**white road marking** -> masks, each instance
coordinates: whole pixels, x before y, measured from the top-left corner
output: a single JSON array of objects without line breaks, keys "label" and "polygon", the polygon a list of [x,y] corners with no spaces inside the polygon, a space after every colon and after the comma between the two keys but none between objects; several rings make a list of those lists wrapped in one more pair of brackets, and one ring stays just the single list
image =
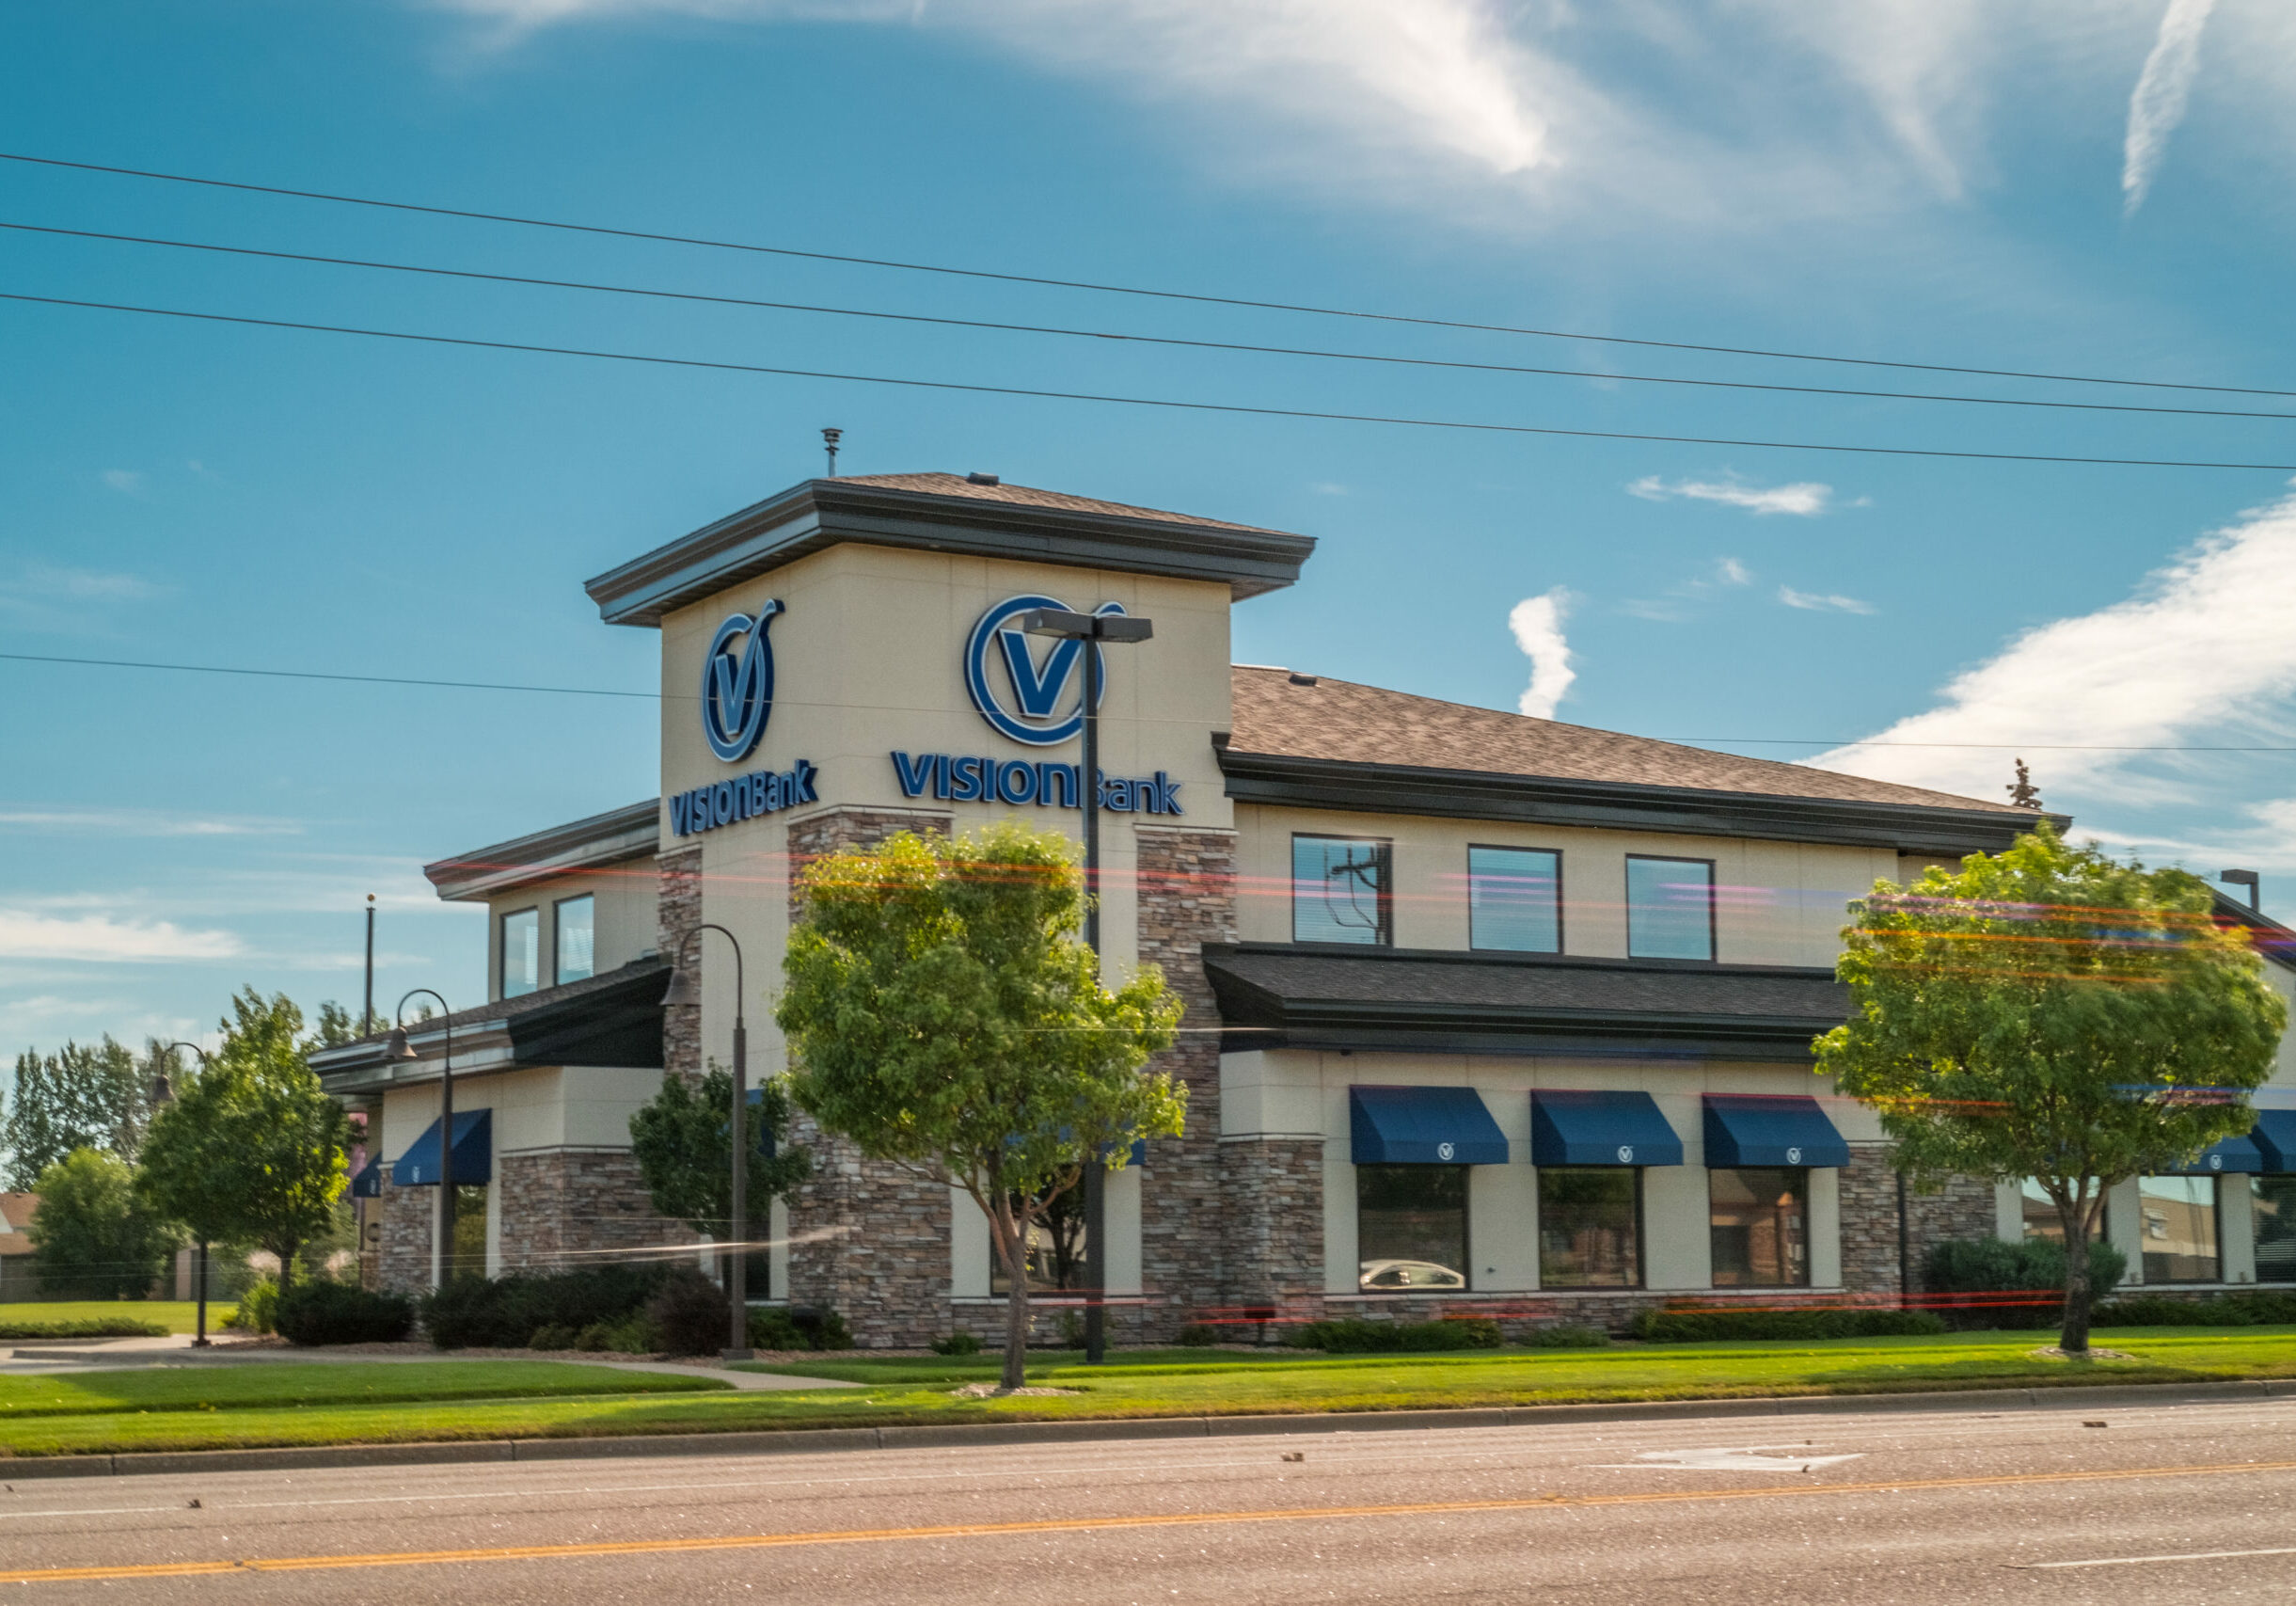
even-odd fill
[{"label": "white road marking", "polygon": [[2186,1553],[2020,1564],[2031,1570],[2078,1568],[2142,1565],[2219,1559],[2231,1559],[2296,1554],[2296,1547]]},{"label": "white road marking", "polygon": [[1863,1457],[1861,1453],[1824,1455],[1804,1454],[1790,1446],[1758,1446],[1750,1447],[1701,1447],[1680,1450],[1641,1452],[1634,1463],[1602,1465],[1590,1470],[1686,1470],[1736,1472],[1761,1472],[1801,1471]]}]

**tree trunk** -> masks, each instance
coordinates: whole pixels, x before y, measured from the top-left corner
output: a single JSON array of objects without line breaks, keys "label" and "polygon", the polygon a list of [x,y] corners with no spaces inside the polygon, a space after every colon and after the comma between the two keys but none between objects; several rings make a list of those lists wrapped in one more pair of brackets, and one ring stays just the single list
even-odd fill
[{"label": "tree trunk", "polygon": [[2091,1286],[2089,1245],[2090,1211],[2085,1197],[2077,1204],[2060,1204],[2059,1213],[2066,1238],[2066,1282],[2059,1348],[2067,1357],[2086,1357],[2088,1353],[2093,1291]]},{"label": "tree trunk", "polygon": [[1008,1286],[1005,1339],[1001,1388],[1019,1389],[1025,1381],[1025,1352],[1029,1323],[1023,1223],[1016,1220],[1008,1198],[999,1194],[990,1214],[997,1252],[1004,1260]]},{"label": "tree trunk", "polygon": [[283,1252],[276,1248],[272,1251],[278,1255],[279,1262],[278,1286],[281,1296],[285,1294],[292,1285],[294,1259],[301,1246],[297,1244],[288,1247]]}]

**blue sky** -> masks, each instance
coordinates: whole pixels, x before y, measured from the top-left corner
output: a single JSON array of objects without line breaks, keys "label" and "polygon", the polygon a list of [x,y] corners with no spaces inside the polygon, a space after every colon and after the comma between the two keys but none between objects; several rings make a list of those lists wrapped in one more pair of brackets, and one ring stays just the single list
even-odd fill
[{"label": "blue sky", "polygon": [[[2009,24],[1974,0],[1495,5],[1467,0],[966,0],[875,5],[576,0],[82,5],[0,16],[0,151],[858,255],[1608,336],[2296,390],[2288,296],[2296,22],[2266,0],[2034,0]],[[2296,518],[2287,472],[2056,466],[1544,437],[1123,407],[604,363],[0,302],[0,651],[644,690],[655,638],[598,625],[581,579],[818,469],[817,428],[843,427],[847,472],[947,469],[1314,533],[1323,544],[1301,586],[1238,610],[1237,655],[1493,707],[1544,706],[1569,721],[1715,743],[1997,797],[2023,747],[2047,800],[2110,842],[2200,868],[2261,867],[2268,909],[2296,914],[2296,755],[2188,751],[2296,744]],[[382,909],[380,991],[483,992],[481,923],[429,898],[420,862],[650,794],[653,709],[642,701],[226,678],[0,660],[0,1047],[209,1028],[235,984],[355,1000],[363,897]],[[2296,463],[2290,422],[1821,397],[1207,352],[447,280],[1,231],[0,291],[858,374],[1622,432],[2064,454]],[[2039,384],[1243,310],[446,220],[0,162],[0,221],[921,314],[1626,374],[2296,413],[2295,397]]]}]

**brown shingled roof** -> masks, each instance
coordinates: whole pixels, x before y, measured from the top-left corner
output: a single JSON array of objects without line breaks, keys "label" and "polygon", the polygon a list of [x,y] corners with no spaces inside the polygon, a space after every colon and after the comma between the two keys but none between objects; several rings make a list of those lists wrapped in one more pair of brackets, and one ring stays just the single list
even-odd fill
[{"label": "brown shingled roof", "polygon": [[2009,805],[1785,763],[1752,758],[1444,701],[1323,677],[1301,685],[1287,669],[1238,665],[1232,672],[1233,719],[1228,751],[1315,759],[1767,795],[2024,814]]},{"label": "brown shingled roof", "polygon": [[956,473],[935,472],[842,477],[836,484],[856,485],[1088,514],[1139,518],[1207,528],[1281,533],[1256,527],[1171,512],[1078,497],[1069,494],[1007,484],[982,485]]}]

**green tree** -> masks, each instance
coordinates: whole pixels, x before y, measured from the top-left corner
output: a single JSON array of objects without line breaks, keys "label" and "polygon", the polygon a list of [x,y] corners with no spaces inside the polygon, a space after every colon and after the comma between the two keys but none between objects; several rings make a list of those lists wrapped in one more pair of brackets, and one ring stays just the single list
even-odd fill
[{"label": "green tree", "polygon": [[148,1293],[181,1237],[173,1226],[136,1197],[129,1167],[115,1156],[83,1146],[41,1171],[36,1180],[40,1204],[28,1229],[46,1292],[87,1298],[142,1297]]},{"label": "green tree", "polygon": [[2045,824],[1999,856],[1971,855],[1957,872],[1936,867],[1907,887],[1882,881],[1853,911],[1837,973],[1853,993],[1852,1019],[1816,1041],[1817,1071],[1878,1112],[1900,1169],[1924,1182],[1957,1173],[2001,1181],[2035,1178],[2056,1208],[2067,1250],[2062,1350],[2085,1355],[2092,1299],[2088,1249],[2109,1188],[2131,1177],[2170,1171],[2254,1123],[2246,1094],[2270,1076],[2287,1014],[2243,930],[2213,919],[2210,889],[2190,873],[2119,863],[2093,848],[2072,849]]},{"label": "green tree", "polygon": [[950,840],[900,832],[875,850],[822,857],[801,878],[803,913],[784,955],[785,994],[776,1013],[793,1055],[789,1095],[827,1131],[851,1139],[863,1154],[965,1191],[986,1215],[1009,1283],[1004,1386],[1021,1385],[1028,1324],[1026,1254],[1031,1231],[1094,1162],[1120,1169],[1134,1139],[1179,1135],[1184,1121],[1186,1090],[1166,1073],[1143,1073],[1149,1057],[1171,1044],[1182,1008],[1152,966],[1112,992],[1100,983],[1097,958],[1076,937],[1085,899],[1072,845],[1063,835],[1009,824]]},{"label": "green tree", "polygon": [[731,1232],[731,1073],[713,1062],[697,1087],[675,1075],[666,1076],[656,1097],[629,1118],[634,1154],[656,1211],[729,1244],[755,1242],[773,1198],[786,1198],[812,1174],[809,1153],[788,1145],[790,1106],[786,1087],[776,1077],[758,1086],[745,1123],[752,1145],[748,1163],[745,1201],[750,1219],[738,1232]]},{"label": "green tree", "polygon": [[152,1042],[141,1058],[107,1034],[95,1045],[68,1042],[61,1050],[45,1056],[28,1049],[15,1062],[15,1098],[5,1126],[11,1186],[31,1190],[40,1173],[80,1148],[92,1148],[133,1164],[150,1119],[153,1078],[171,1057]]},{"label": "green tree", "polygon": [[325,1000],[320,1004],[313,1038],[313,1046],[325,1048],[340,1046],[356,1041],[369,1034],[372,1027],[362,1026],[358,1017],[354,1015],[343,1006],[332,1000]]}]

